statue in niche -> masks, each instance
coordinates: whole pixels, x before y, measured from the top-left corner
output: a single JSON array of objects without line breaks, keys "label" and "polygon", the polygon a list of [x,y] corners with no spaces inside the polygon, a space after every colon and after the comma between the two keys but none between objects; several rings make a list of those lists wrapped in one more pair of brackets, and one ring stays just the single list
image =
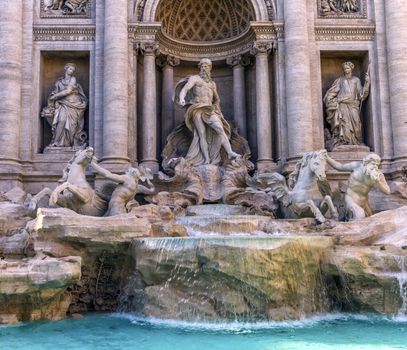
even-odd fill
[{"label": "statue in niche", "polygon": [[362,86],[360,79],[352,75],[354,67],[353,63],[349,62],[345,62],[342,66],[344,75],[335,80],[332,86],[326,93],[323,99],[326,107],[327,117],[327,121],[330,126],[331,139],[329,148],[334,148],[340,145],[360,145],[362,142],[362,130],[360,116],[362,103],[368,96],[370,88],[370,80],[369,69],[366,73],[364,86]]},{"label": "statue in niche", "polygon": [[65,75],[57,80],[54,89],[48,98],[48,105],[41,111],[41,116],[46,118],[52,128],[52,139],[49,147],[70,147],[79,148],[84,147],[87,137],[84,127],[84,114],[87,106],[88,100],[83,91],[82,87],[76,80],[74,73],[77,67],[72,63],[67,63],[64,68],[65,70]]},{"label": "statue in niche", "polygon": [[44,0],[44,12],[53,12],[57,14],[63,14],[70,15],[81,14],[86,13],[87,5],[90,0]]},{"label": "statue in niche", "polygon": [[177,85],[175,91],[175,102],[182,107],[186,106],[185,121],[186,126],[193,134],[193,138],[185,158],[193,166],[197,166],[207,164],[218,165],[221,161],[221,147],[225,150],[229,159],[234,159],[240,155],[233,151],[230,143],[231,131],[230,126],[223,116],[220,107],[220,101],[215,82],[211,78],[212,62],[208,59],[202,59],[199,63],[200,70],[199,75],[190,76],[180,81]]},{"label": "statue in niche", "polygon": [[[90,165],[97,173],[110,180],[118,184],[111,196],[107,211],[104,216],[111,216],[128,213],[127,205],[131,203],[137,193],[149,194],[153,194],[155,190],[154,186],[151,182],[153,176],[150,169],[140,165],[138,168],[129,167],[123,175],[114,174],[97,164],[96,158],[93,159]],[[146,182],[147,186],[138,183],[139,181]]]},{"label": "statue in niche", "polygon": [[346,217],[347,220],[351,220],[363,218],[372,215],[372,210],[369,201],[369,192],[375,187],[385,194],[390,194],[390,189],[383,174],[379,169],[381,159],[378,155],[373,153],[365,157],[362,162],[353,162],[342,164],[327,156],[327,163],[337,170],[351,173],[348,182],[348,187],[345,195]]},{"label": "statue in niche", "polygon": [[166,144],[161,155],[163,159],[162,166],[166,174],[161,177],[158,185],[159,193],[151,197],[151,202],[168,205],[175,203],[180,206],[185,206],[202,203],[203,201],[218,202],[222,200],[224,193],[222,182],[226,167],[234,161],[243,157],[249,158],[251,153],[247,140],[240,136],[235,128],[226,121],[220,109],[220,101],[215,82],[211,78],[212,62],[208,59],[202,59],[199,63],[200,71],[199,75],[188,76],[177,84],[174,95],[174,102],[181,108],[186,107],[185,121],[179,125],[168,135]]}]

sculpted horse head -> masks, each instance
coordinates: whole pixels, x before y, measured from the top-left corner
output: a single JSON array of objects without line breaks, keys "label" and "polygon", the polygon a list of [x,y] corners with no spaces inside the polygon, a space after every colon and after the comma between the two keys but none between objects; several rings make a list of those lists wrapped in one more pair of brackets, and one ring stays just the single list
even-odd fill
[{"label": "sculpted horse head", "polygon": [[309,152],[305,154],[301,160],[297,162],[296,166],[294,171],[290,174],[288,183],[290,188],[294,188],[297,183],[299,179],[305,175],[305,169],[309,175],[309,173],[313,174],[319,182],[326,182],[327,154],[327,150],[319,150],[317,151]]},{"label": "sculpted horse head", "polygon": [[76,152],[72,162],[78,164],[80,164],[86,166],[90,163],[94,155],[94,149],[91,147],[87,147],[86,149],[80,150]]}]

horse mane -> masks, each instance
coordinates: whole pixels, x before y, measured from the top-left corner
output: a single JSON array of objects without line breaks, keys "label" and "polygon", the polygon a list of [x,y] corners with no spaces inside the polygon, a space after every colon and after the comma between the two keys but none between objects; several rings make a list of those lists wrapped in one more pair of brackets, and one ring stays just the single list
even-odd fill
[{"label": "horse mane", "polygon": [[301,169],[307,166],[310,158],[314,152],[309,152],[304,155],[301,160],[297,161],[294,171],[289,175],[288,181],[288,185],[290,189],[294,188],[298,180],[299,175],[301,171]]},{"label": "horse mane", "polygon": [[71,166],[75,161],[78,156],[83,152],[87,150],[86,149],[82,149],[75,152],[75,153],[64,168],[63,171],[63,175],[60,181],[64,181],[63,182],[67,181],[68,176],[70,171]]}]

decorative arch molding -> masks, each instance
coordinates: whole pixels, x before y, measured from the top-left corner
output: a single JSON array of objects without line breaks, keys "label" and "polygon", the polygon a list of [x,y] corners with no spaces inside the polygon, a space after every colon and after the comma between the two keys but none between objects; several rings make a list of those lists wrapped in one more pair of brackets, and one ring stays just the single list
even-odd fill
[{"label": "decorative arch molding", "polygon": [[[134,11],[137,21],[144,22],[153,22],[156,20],[156,16],[157,10],[161,0],[134,0]],[[254,9],[255,15],[255,20],[260,22],[265,21],[269,21],[275,19],[277,14],[275,0],[247,0],[250,1]]]}]

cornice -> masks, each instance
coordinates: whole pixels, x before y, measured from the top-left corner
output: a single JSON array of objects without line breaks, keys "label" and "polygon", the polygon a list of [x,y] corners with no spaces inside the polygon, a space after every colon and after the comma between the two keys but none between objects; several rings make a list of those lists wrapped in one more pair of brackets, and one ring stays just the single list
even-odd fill
[{"label": "cornice", "polygon": [[73,25],[69,26],[63,25],[43,25],[39,26],[33,26],[33,37],[34,41],[95,41],[95,25]]},{"label": "cornice", "polygon": [[371,24],[367,25],[324,25],[319,24],[315,26],[315,36],[317,41],[370,41],[374,40],[375,36],[375,25]]}]

